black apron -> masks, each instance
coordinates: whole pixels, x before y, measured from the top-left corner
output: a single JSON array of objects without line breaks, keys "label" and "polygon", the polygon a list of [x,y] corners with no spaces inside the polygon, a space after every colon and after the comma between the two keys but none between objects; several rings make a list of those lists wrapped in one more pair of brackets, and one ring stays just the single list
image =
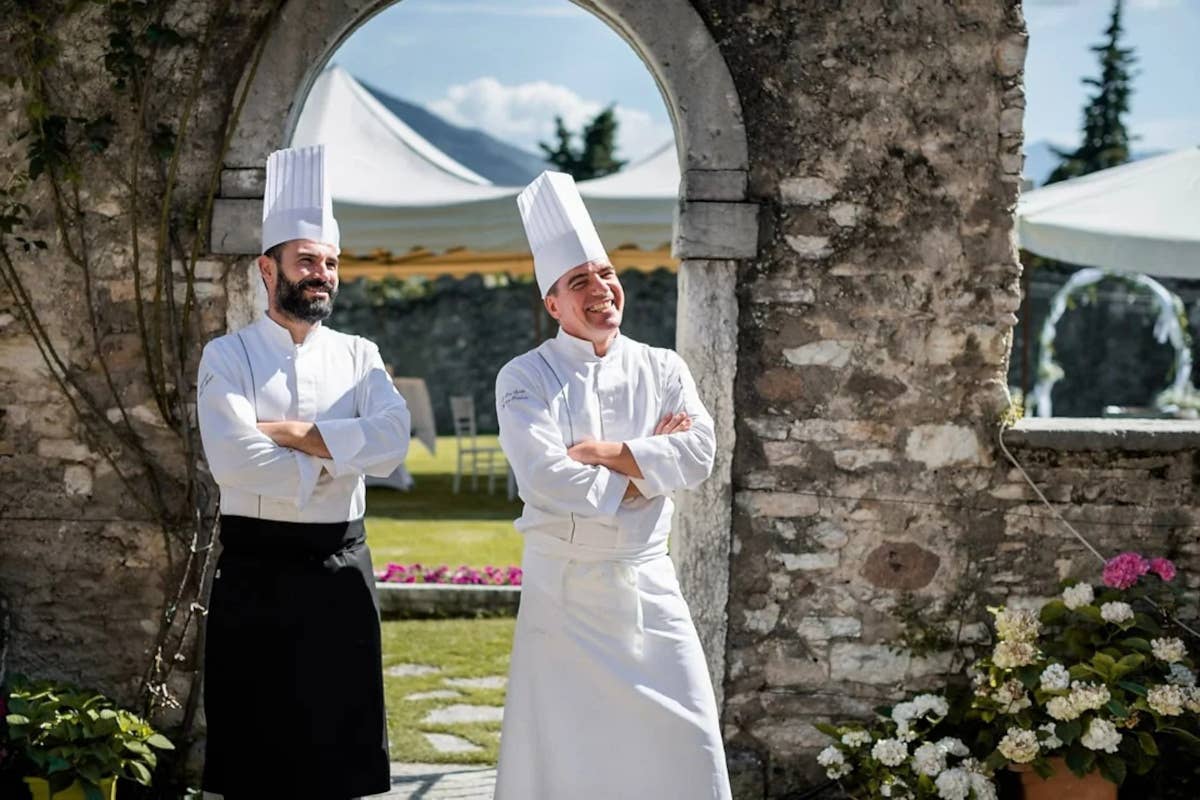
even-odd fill
[{"label": "black apron", "polygon": [[207,738],[203,788],[229,799],[286,797],[290,800],[336,800],[386,792],[390,785],[378,604],[363,520],[328,524],[303,524],[225,515],[221,521],[222,551],[214,578],[207,621],[204,691]]}]

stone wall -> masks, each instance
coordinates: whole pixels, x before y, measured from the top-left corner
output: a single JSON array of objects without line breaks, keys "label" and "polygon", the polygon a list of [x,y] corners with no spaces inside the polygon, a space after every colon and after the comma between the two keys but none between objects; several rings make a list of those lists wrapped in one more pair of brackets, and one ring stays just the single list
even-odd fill
[{"label": "stone wall", "polygon": [[[977,605],[1009,596],[1046,594],[1063,574],[1094,574],[1093,557],[1043,516],[996,446],[1015,311],[1020,304],[1019,269],[1011,235],[1020,164],[1025,34],[1016,2],[742,4],[697,2],[723,49],[740,92],[750,141],[750,190],[763,207],[759,257],[739,272],[738,443],[734,458],[734,538],[730,572],[725,724],[738,797],[786,797],[822,778],[811,757],[826,739],[811,726],[819,719],[869,716],[875,704],[936,683],[950,661],[948,652],[917,659],[890,648],[902,630],[893,613],[906,592],[933,615],[964,585]],[[1146,525],[1162,516],[1142,498],[1172,498],[1172,528],[1085,527],[1107,551],[1143,543],[1195,562],[1195,553],[1176,545],[1195,517],[1193,449],[1170,454],[1070,453],[1028,445],[1017,450],[1056,503],[1076,517]]]}]

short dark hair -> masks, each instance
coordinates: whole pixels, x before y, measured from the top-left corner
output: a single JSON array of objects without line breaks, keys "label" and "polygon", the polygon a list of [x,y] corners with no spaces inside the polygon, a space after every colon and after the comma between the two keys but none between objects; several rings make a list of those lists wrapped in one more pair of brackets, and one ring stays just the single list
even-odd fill
[{"label": "short dark hair", "polygon": [[266,249],[263,254],[266,257],[270,258],[281,266],[283,251],[287,242],[283,242]]}]

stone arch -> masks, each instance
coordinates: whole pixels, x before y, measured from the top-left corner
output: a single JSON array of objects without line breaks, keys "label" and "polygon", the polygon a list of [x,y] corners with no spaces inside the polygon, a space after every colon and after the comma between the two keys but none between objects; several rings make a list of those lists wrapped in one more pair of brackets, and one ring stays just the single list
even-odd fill
[{"label": "stone arch", "polygon": [[[656,80],[672,119],[682,173],[673,244],[675,255],[681,259],[676,346],[691,366],[718,430],[718,461],[712,478],[698,491],[683,498],[678,511],[673,553],[707,653],[719,694],[723,678],[732,504],[731,464],[734,439],[733,386],[737,352],[737,305],[734,285],[738,261],[757,255],[758,206],[747,201],[748,150],[739,97],[724,59],[700,16],[687,0],[572,0],[603,20],[636,51]],[[241,84],[249,94],[232,136],[211,221],[211,249],[217,254],[257,255],[265,161],[269,153],[289,141],[305,97],[331,55],[355,29],[397,0],[289,0],[269,33],[263,58],[254,74],[244,73]],[[231,310],[230,327],[248,321],[235,296],[250,294],[253,280],[229,287]]]}]

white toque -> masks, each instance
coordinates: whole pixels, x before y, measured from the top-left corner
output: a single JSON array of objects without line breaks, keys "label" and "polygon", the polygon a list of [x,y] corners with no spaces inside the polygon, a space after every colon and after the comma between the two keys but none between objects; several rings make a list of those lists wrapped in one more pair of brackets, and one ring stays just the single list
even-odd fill
[{"label": "white toque", "polygon": [[545,171],[532,181],[518,196],[517,202],[534,261],[536,277],[541,294],[544,298],[558,279],[573,268],[592,261],[608,261],[607,255],[572,177],[566,173]]},{"label": "white toque", "polygon": [[262,227],[262,253],[280,243],[298,239],[307,239],[329,244],[340,250],[339,226],[333,216],[332,197],[327,177],[324,144],[274,151],[267,160]]}]

